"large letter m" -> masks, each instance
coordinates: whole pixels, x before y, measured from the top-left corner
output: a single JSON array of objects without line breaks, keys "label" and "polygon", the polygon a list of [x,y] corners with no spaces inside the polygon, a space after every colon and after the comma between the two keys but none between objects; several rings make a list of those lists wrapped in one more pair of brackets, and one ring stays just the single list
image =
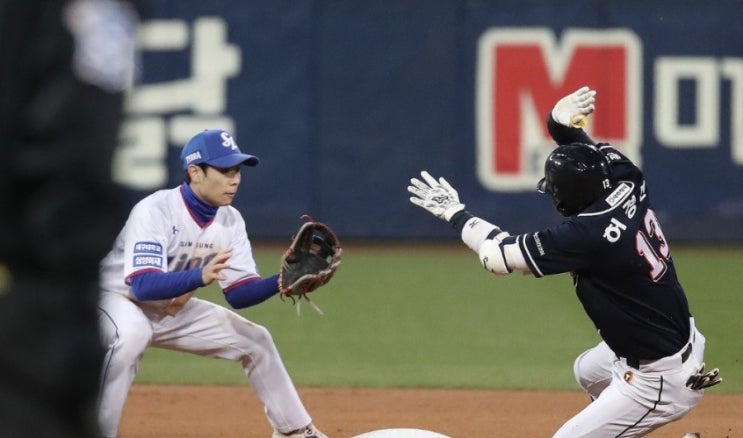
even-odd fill
[{"label": "large letter m", "polygon": [[633,160],[638,161],[642,118],[641,103],[641,45],[636,35],[628,29],[567,29],[559,42],[550,28],[497,28],[486,31],[480,38],[478,50],[476,91],[477,133],[477,169],[479,182],[489,190],[510,192],[534,190],[536,182],[542,176],[544,160],[554,146],[546,130],[545,118],[557,100],[585,85],[597,90],[597,110],[590,118],[586,129],[595,141],[608,141],[621,148]]}]

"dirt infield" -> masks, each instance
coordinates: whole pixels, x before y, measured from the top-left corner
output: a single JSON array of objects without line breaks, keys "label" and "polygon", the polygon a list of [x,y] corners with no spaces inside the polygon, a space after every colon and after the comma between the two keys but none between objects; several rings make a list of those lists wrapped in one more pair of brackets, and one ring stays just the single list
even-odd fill
[{"label": "dirt infield", "polygon": [[[578,392],[545,392],[523,391],[374,389],[300,388],[300,394],[317,425],[332,438],[348,438],[361,433],[385,428],[415,428],[434,431],[456,438],[463,437],[550,437],[559,426],[587,403],[586,396]],[[120,438],[219,437],[269,438],[271,433],[261,405],[248,386],[155,386],[135,385],[132,389],[124,412]],[[703,438],[743,437],[743,395],[717,395],[711,389],[696,409],[679,422],[668,425],[651,435],[655,438],[680,438],[687,432],[700,432]]]}]

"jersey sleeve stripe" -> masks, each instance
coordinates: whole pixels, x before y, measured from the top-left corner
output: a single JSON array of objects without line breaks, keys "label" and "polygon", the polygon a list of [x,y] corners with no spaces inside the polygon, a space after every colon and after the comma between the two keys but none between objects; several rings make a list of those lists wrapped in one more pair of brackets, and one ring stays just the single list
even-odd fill
[{"label": "jersey sleeve stripe", "polygon": [[526,255],[525,259],[531,270],[534,276],[538,278],[544,275],[539,268],[534,260],[532,255],[526,243],[526,234],[523,234],[517,237],[517,242],[522,252],[522,253]]}]

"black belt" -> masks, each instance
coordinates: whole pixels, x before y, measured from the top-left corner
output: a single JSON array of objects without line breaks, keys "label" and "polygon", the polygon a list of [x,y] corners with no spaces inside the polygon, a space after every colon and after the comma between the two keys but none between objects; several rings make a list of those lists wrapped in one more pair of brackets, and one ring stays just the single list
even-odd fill
[{"label": "black belt", "polygon": [[[647,364],[655,361],[653,360],[649,361],[632,358],[625,358],[627,365],[638,370],[641,364]],[[689,343],[681,355],[681,363],[685,363],[690,356],[692,351],[692,345],[693,344]]]}]

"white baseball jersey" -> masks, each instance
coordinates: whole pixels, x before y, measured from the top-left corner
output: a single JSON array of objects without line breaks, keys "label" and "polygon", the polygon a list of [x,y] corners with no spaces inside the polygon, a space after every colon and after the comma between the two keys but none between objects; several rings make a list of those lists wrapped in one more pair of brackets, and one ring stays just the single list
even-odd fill
[{"label": "white baseball jersey", "polygon": [[[259,275],[252,254],[252,249],[245,228],[245,224],[239,212],[231,206],[220,207],[212,222],[203,227],[195,220],[185,203],[180,187],[159,191],[145,198],[134,207],[123,229],[118,236],[112,250],[101,263],[101,291],[118,293],[135,300],[127,281],[134,273],[146,271],[176,272],[203,266],[222,249],[233,248],[233,256],[229,259],[230,269],[222,271],[227,278],[219,283],[223,290],[235,282]],[[153,304],[167,305],[169,299],[164,302],[149,302]]]}]

